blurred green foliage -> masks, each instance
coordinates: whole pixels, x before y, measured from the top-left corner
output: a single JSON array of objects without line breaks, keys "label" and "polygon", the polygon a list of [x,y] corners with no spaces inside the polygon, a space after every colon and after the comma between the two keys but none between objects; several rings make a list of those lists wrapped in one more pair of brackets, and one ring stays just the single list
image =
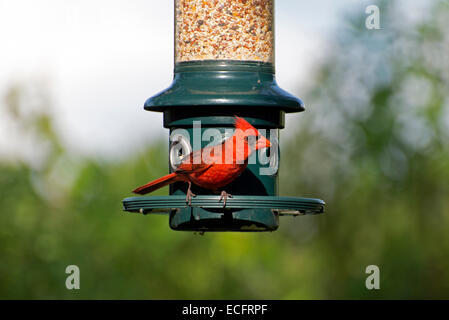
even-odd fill
[{"label": "blurred green foliage", "polygon": [[[365,30],[363,11],[349,14],[336,34],[330,51],[304,98],[310,108],[299,119],[296,136],[282,142],[281,194],[322,198],[328,203],[326,215],[282,219],[279,231],[272,233],[210,233],[203,236],[171,231],[166,216],[144,216],[122,212],[121,201],[137,185],[167,173],[166,142],[152,145],[124,160],[114,161],[86,158],[67,152],[54,127],[48,101],[44,96],[38,101],[24,99],[22,86],[12,86],[4,100],[9,120],[16,123],[23,135],[34,139],[36,157],[31,161],[0,161],[0,298],[63,299],[208,299],[449,298],[449,37],[447,31],[449,11],[448,1],[436,1],[422,21],[405,21],[405,9],[385,0],[381,4],[382,30]],[[65,288],[65,267],[72,264],[79,265],[81,272],[81,291],[70,291]],[[381,269],[381,290],[370,291],[365,288],[365,268],[373,263]],[[167,189],[157,192],[166,195]]]}]

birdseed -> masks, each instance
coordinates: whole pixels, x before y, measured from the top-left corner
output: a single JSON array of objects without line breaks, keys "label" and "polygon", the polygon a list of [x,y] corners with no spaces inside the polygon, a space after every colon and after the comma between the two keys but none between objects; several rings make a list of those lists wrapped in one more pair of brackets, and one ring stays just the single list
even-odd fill
[{"label": "birdseed", "polygon": [[274,0],[175,0],[176,10],[175,49],[176,62],[211,60],[231,60],[254,61],[273,63],[274,57],[273,51],[274,47],[273,16]]}]

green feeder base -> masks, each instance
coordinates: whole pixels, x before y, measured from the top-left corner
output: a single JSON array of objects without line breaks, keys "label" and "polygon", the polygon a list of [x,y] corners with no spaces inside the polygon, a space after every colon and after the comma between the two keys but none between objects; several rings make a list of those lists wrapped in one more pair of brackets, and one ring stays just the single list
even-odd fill
[{"label": "green feeder base", "polygon": [[296,216],[308,214],[319,214],[324,212],[325,201],[317,199],[269,196],[235,196],[227,200],[226,209],[218,196],[201,195],[193,198],[191,206],[186,207],[185,196],[133,197],[123,200],[124,211],[146,214],[170,214],[170,227],[175,230],[184,231],[275,231],[279,225],[279,216]]}]

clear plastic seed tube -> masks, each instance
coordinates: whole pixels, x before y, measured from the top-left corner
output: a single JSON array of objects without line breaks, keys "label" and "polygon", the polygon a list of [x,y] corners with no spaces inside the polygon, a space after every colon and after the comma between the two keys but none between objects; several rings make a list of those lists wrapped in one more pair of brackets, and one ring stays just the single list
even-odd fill
[{"label": "clear plastic seed tube", "polygon": [[222,60],[255,61],[269,63],[274,63],[274,43],[273,20],[274,0],[175,0],[176,19],[175,42],[175,63],[191,61]]}]

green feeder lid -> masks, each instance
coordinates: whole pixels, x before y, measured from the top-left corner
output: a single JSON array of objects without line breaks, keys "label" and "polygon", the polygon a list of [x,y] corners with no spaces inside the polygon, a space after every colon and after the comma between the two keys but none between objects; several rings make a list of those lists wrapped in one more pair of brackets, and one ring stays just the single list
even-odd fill
[{"label": "green feeder lid", "polygon": [[214,106],[244,106],[250,108],[262,108],[277,109],[288,113],[305,111],[304,102],[280,88],[276,83],[273,64],[269,63],[246,61],[212,60],[214,61],[195,61],[176,63],[174,81],[169,88],[150,98],[146,102],[144,108],[149,111],[158,111],[162,112],[171,107]]}]

